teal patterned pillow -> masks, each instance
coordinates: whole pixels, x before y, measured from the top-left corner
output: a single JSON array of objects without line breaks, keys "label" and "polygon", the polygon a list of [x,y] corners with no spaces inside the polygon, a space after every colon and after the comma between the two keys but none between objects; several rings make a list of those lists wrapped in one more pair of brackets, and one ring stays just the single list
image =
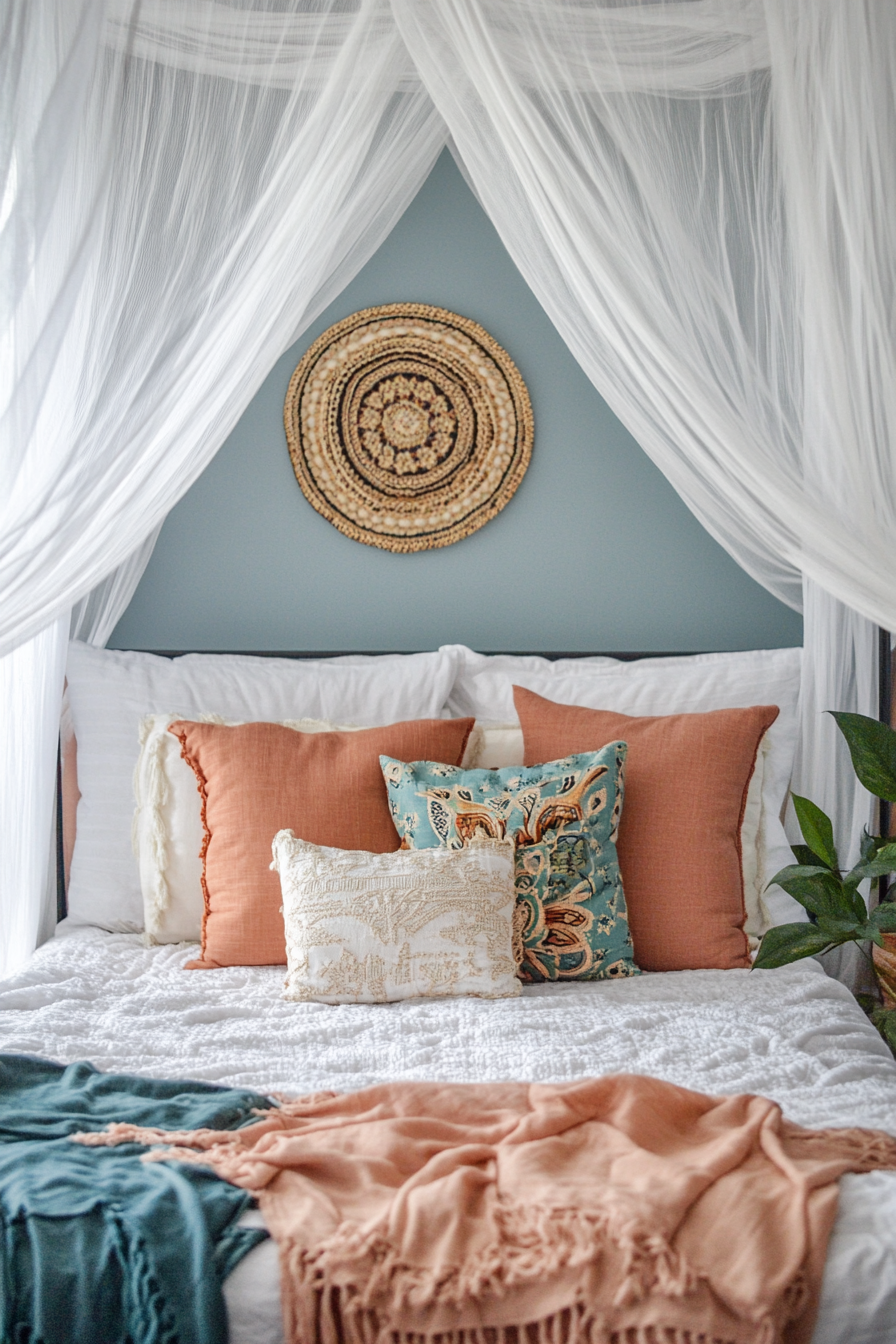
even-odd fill
[{"label": "teal patterned pillow", "polygon": [[596,752],[583,753],[540,766],[469,770],[427,761],[406,763],[381,755],[392,817],[404,849],[459,848],[478,833],[498,839],[510,834],[516,841],[517,930],[522,934],[521,979],[528,982],[613,978],[637,975],[615,845],[623,799],[623,774],[627,745],[616,741]]}]

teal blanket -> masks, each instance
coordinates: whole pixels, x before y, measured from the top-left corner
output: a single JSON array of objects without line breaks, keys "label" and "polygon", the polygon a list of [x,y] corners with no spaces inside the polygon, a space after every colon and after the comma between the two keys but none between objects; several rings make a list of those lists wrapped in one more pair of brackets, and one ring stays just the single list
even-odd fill
[{"label": "teal blanket", "polygon": [[266,1232],[235,1226],[252,1198],[206,1169],[171,1163],[143,1163],[141,1145],[89,1148],[69,1141],[68,1134],[101,1129],[112,1120],[170,1129],[237,1128],[254,1119],[251,1109],[272,1104],[260,1095],[205,1084],[102,1074],[85,1062],[64,1067],[42,1059],[0,1054],[0,1340],[11,1344],[227,1344],[227,1323],[222,1280]]}]

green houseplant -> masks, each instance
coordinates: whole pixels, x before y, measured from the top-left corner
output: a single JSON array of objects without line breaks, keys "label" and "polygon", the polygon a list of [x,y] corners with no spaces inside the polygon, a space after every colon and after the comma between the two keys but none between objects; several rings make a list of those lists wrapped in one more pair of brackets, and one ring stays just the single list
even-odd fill
[{"label": "green houseplant", "polygon": [[[830,818],[809,799],[791,794],[804,843],[792,846],[796,862],[777,873],[770,884],[778,884],[806,909],[810,922],[785,924],[769,930],[763,938],[753,966],[757,968],[777,967],[849,942],[885,949],[887,935],[896,934],[896,902],[885,898],[870,914],[858,887],[866,879],[885,878],[896,871],[896,840],[863,832],[859,862],[849,871],[841,870]],[[833,717],[847,742],[857,779],[871,793],[886,802],[896,802],[896,733],[888,725],[863,715],[833,711]],[[882,968],[883,958],[872,956],[871,961],[883,998],[883,1005],[871,996],[860,996],[860,1003],[896,1055],[896,989]]]}]

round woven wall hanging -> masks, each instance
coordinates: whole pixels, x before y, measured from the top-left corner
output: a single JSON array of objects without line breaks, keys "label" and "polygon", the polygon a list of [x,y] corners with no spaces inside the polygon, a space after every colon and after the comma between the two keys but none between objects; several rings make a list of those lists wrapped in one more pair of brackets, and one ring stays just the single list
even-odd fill
[{"label": "round woven wall hanging", "polygon": [[362,310],[329,328],[308,350],[291,378],[284,408],[286,434],[296,478],[307,499],[319,513],[350,539],[398,553],[448,546],[470,535],[502,510],[516,491],[530,461],[534,420],[525,384],[509,355],[476,323],[441,308],[414,304],[395,304]]}]

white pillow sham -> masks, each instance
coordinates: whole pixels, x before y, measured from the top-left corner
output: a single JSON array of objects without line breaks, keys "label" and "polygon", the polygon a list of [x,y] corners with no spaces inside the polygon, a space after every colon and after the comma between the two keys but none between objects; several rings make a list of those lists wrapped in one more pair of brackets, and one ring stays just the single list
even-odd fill
[{"label": "white pillow sham", "polygon": [[453,652],[326,660],[283,659],[233,655],[190,654],[176,659],[125,651],[103,650],[73,641],[69,649],[67,680],[77,752],[78,784],[77,831],[68,890],[69,921],[123,932],[143,929],[143,900],[138,865],[131,846],[133,807],[132,778],[140,750],[140,723],[148,714],[169,712],[187,718],[209,712],[239,721],[327,720],[370,727],[411,719],[440,717],[455,677],[457,657]]},{"label": "white pillow sham", "polygon": [[499,768],[522,765],[524,756],[523,734],[519,723],[493,724],[481,724],[478,720],[470,733],[461,766],[466,769]]},{"label": "white pillow sham", "polygon": [[444,646],[457,656],[459,670],[448,702],[452,714],[477,717],[479,730],[500,724],[506,735],[516,718],[512,687],[515,683],[556,702],[637,715],[653,715],[707,711],[769,703],[778,705],[781,713],[764,738],[750,786],[742,834],[748,936],[755,941],[772,924],[806,918],[801,908],[779,888],[764,889],[773,875],[793,858],[780,818],[790,782],[797,739],[802,649],[796,648],[641,659],[629,662],[609,658],[548,660],[530,657],[484,656],[461,646]]},{"label": "white pillow sham", "polygon": [[[468,768],[522,764],[523,745],[511,694],[515,683],[558,701],[639,714],[684,712],[771,702],[780,705],[781,715],[764,740],[749,789],[742,839],[748,934],[755,940],[769,925],[802,916],[801,910],[778,888],[762,893],[769,878],[792,857],[779,817],[790,779],[796,734],[801,649],[647,659],[628,663],[606,657],[550,661],[536,656],[480,655],[462,646],[446,646],[437,653],[308,661],[233,655],[189,655],[175,660],[72,643],[68,671],[73,724],[79,743],[78,841],[72,861],[68,895],[70,920],[128,932],[144,926],[154,941],[196,939],[202,912],[199,848],[201,829],[195,783],[162,725],[158,762],[172,792],[162,826],[145,809],[155,807],[145,770],[139,783],[144,812],[133,820],[135,860],[131,852],[131,777],[139,750],[140,723],[149,711],[166,707],[158,719],[188,716],[286,722],[310,730],[391,722],[452,712],[478,717],[463,763]],[[167,868],[168,898],[159,882],[160,855]]]},{"label": "white pillow sham", "polygon": [[333,1004],[388,1002],[418,997],[471,996],[490,998],[518,996],[521,990],[514,947],[514,840],[475,840],[460,850],[434,849],[377,854],[318,846],[296,838],[290,829],[274,836],[272,868],[280,873],[287,958],[284,998]]}]

